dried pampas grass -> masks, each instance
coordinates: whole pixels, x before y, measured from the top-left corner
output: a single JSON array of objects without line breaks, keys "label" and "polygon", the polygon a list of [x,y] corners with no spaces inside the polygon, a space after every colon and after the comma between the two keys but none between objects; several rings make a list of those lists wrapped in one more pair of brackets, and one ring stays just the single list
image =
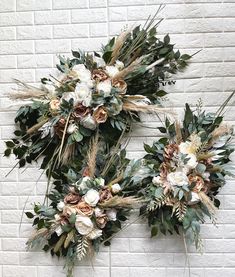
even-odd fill
[{"label": "dried pampas grass", "polygon": [[129,197],[123,197],[115,196],[110,199],[98,205],[101,206],[103,208],[130,208],[140,203],[141,202],[140,198],[136,198],[131,196]]},{"label": "dried pampas grass", "polygon": [[89,175],[89,177],[93,178],[95,174],[96,166],[96,158],[98,150],[98,146],[99,136],[97,132],[95,136],[95,137],[91,140],[87,156],[87,164]]},{"label": "dried pampas grass", "polygon": [[217,209],[214,204],[213,202],[204,192],[200,191],[198,194],[199,197],[201,202],[205,205],[208,210],[208,211],[213,218],[214,218],[215,212],[216,214]]},{"label": "dried pampas grass", "polygon": [[33,126],[27,130],[27,134],[31,135],[40,129],[48,120],[49,119],[45,119],[41,121]]}]

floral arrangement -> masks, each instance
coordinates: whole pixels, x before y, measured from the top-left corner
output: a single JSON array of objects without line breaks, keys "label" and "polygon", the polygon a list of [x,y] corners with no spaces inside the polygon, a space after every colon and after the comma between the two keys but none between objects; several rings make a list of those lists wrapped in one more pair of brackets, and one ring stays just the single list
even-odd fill
[{"label": "floral arrangement", "polygon": [[[35,204],[34,209],[34,214],[30,212],[25,213],[27,216],[34,219],[33,224],[35,231],[27,243],[28,248],[40,247],[46,252],[50,250],[51,255],[61,256],[65,257],[65,265],[68,277],[73,276],[73,268],[76,262],[87,256],[92,258],[93,252],[98,252],[101,242],[109,246],[109,241],[115,233],[121,229],[121,223],[127,219],[128,213],[131,208],[138,204],[139,199],[122,195],[122,185],[128,183],[128,178],[125,177],[124,172],[129,162],[125,157],[125,150],[105,155],[99,151],[98,138],[96,137],[89,149],[86,165],[80,173],[71,170],[63,182],[60,174],[58,180],[54,174],[54,189],[49,193],[50,205]],[[100,157],[104,158],[99,161]]]},{"label": "floral arrangement", "polygon": [[102,48],[100,53],[85,53],[81,51],[72,51],[73,58],[60,57],[60,64],[56,65],[60,73],[58,77],[42,78],[42,88],[37,88],[19,81],[17,81],[21,89],[11,94],[11,98],[18,100],[23,100],[23,106],[18,110],[15,120],[19,128],[15,132],[15,138],[6,142],[7,148],[5,152],[5,157],[13,153],[17,158],[20,167],[44,157],[40,167],[47,170],[48,178],[56,167],[68,164],[77,157],[86,155],[87,146],[91,137],[98,131],[106,142],[112,147],[123,133],[129,131],[133,121],[139,121],[138,112],[153,113],[167,112],[159,105],[161,97],[165,96],[166,92],[160,89],[161,85],[175,83],[169,80],[170,76],[185,68],[191,56],[186,54],[181,55],[179,51],[174,51],[174,45],[170,43],[169,34],[162,40],[156,37],[156,27],[159,23],[154,23],[155,16],[146,22],[142,28],[138,26],[132,30],[126,30],[117,37],[112,39]]},{"label": "floral arrangement", "polygon": [[148,176],[144,175],[140,183],[139,194],[145,197],[146,203],[142,206],[140,214],[144,217],[148,218],[148,222],[151,227],[151,232],[152,236],[156,236],[159,230],[164,234],[177,232],[179,234],[181,229],[190,243],[194,242],[197,248],[201,248],[200,229],[200,224],[205,222],[205,217],[208,216],[215,224],[216,220],[216,211],[220,204],[220,202],[216,197],[222,187],[225,183],[225,175],[232,176],[229,156],[234,150],[231,143],[232,135],[232,128],[223,122],[222,109],[215,113],[207,113],[203,111],[200,103],[194,112],[187,103],[182,126],[177,122],[171,124],[167,118],[165,122],[165,127],[159,127],[160,131],[166,135],[153,144],[153,146],[145,145],[145,150],[147,154],[142,162],[141,170],[139,170],[139,178],[145,172]]}]

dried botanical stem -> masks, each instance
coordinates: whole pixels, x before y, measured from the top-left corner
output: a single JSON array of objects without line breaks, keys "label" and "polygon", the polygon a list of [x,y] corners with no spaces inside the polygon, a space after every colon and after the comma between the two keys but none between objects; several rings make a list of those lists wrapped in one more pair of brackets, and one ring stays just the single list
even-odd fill
[{"label": "dried botanical stem", "polygon": [[111,186],[116,183],[120,182],[123,178],[123,174],[120,174],[120,175],[108,184],[108,186]]},{"label": "dried botanical stem", "polygon": [[70,119],[71,113],[68,115],[68,117],[66,121],[65,127],[63,131],[63,135],[61,141],[60,148],[58,156],[59,162],[61,161],[61,156],[64,144],[66,134],[68,125]]},{"label": "dried botanical stem", "polygon": [[27,134],[31,135],[32,134],[36,132],[37,130],[38,132],[38,128],[39,129],[50,119],[46,118],[48,119],[45,119],[36,124],[27,130]]},{"label": "dried botanical stem", "polygon": [[129,197],[123,197],[115,196],[110,199],[98,205],[103,208],[129,208],[134,206],[135,205],[139,204],[141,200],[140,198],[136,198],[131,196]]}]

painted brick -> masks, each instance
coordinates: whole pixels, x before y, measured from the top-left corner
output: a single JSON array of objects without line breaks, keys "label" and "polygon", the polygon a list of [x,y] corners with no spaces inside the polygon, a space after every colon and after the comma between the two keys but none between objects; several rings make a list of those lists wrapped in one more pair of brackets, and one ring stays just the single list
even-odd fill
[{"label": "painted brick", "polygon": [[95,9],[88,9],[72,10],[72,15],[71,20],[72,18],[72,23],[91,22],[106,22],[107,20],[107,13],[106,9],[102,8],[97,8]]}]

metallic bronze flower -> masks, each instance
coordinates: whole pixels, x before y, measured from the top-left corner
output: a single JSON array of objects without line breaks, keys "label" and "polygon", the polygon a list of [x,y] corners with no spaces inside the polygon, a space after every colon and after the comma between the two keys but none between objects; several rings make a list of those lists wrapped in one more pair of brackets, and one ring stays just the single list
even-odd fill
[{"label": "metallic bronze flower", "polygon": [[81,104],[77,104],[79,105],[75,106],[73,114],[72,114],[74,118],[79,119],[85,117],[88,113],[89,115],[90,109],[90,108],[84,106]]},{"label": "metallic bronze flower", "polygon": [[102,189],[99,194],[100,198],[100,202],[103,202],[108,200],[112,198],[113,197],[110,189],[106,187]]},{"label": "metallic bronze flower", "polygon": [[70,193],[66,195],[64,199],[64,203],[69,204],[76,204],[81,200],[81,196],[79,194],[71,193],[70,191]]},{"label": "metallic bronze flower", "polygon": [[127,84],[124,80],[120,79],[114,79],[112,82],[112,86],[120,90],[120,94],[125,94],[127,89]]},{"label": "metallic bronze flower", "polygon": [[84,201],[80,201],[75,207],[76,210],[78,214],[89,216],[91,216],[93,213],[94,209],[88,204]]},{"label": "metallic bronze flower", "polygon": [[92,75],[92,79],[93,79],[100,82],[101,81],[103,81],[109,78],[109,77],[105,71],[101,69],[95,69],[94,71],[93,69]]},{"label": "metallic bronze flower", "polygon": [[108,114],[105,108],[104,107],[100,107],[94,111],[93,116],[93,117],[98,124],[101,123],[107,122],[106,121],[108,117]]}]

